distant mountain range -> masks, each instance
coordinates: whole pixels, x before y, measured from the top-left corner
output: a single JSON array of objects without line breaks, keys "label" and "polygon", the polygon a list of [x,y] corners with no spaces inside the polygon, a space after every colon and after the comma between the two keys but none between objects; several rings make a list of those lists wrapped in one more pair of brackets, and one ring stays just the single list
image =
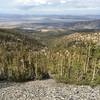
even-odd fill
[{"label": "distant mountain range", "polygon": [[20,15],[14,14],[16,15],[11,14],[13,15],[9,14],[0,14],[0,21],[6,21],[4,20],[8,21],[7,20],[15,21],[18,20],[16,21],[24,20],[29,21],[30,19],[33,23],[34,19],[36,23],[44,22],[42,23],[46,22],[44,23],[48,22],[50,23],[59,22],[66,22],[81,21],[87,21],[91,20],[100,19],[100,15],[82,15],[78,16],[77,14],[77,16],[73,15]]},{"label": "distant mountain range", "polygon": [[48,29],[58,29],[73,30],[78,30],[87,29],[89,30],[94,29],[98,30],[96,29],[100,29],[100,15],[88,15],[80,16],[64,15],[38,15],[40,16],[36,15],[8,15],[4,14],[6,15],[0,15],[0,28],[16,28],[29,30],[33,30]]}]

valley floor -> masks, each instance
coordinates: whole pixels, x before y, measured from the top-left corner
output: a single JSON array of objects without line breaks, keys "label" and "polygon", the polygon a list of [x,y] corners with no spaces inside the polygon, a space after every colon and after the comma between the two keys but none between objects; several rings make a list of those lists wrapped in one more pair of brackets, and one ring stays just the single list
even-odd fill
[{"label": "valley floor", "polygon": [[98,86],[94,88],[92,88],[88,86],[80,86],[72,85],[68,85],[61,83],[56,83],[54,80],[50,79],[49,80],[33,81],[21,83],[14,83],[10,82],[12,83],[6,82],[0,82],[0,100],[100,100],[100,86]]}]

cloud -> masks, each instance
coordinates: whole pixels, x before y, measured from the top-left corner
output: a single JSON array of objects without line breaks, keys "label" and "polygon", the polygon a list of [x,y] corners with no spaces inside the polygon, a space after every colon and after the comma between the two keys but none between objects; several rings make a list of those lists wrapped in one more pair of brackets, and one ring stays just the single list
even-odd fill
[{"label": "cloud", "polygon": [[66,2],[68,1],[64,0],[59,1],[63,4],[68,3]]},{"label": "cloud", "polygon": [[56,7],[57,6],[61,6],[61,4],[64,8],[65,6],[65,10],[67,8],[71,9],[69,8],[98,8],[96,7],[100,8],[100,0],[16,0],[16,5],[18,5],[22,6],[20,5],[24,6],[22,5],[27,6],[31,5],[36,6],[40,6],[44,5],[51,6],[52,8],[52,6]]},{"label": "cloud", "polygon": [[32,4],[36,5],[41,4],[49,4],[47,3],[52,1],[50,0],[17,0],[16,2],[21,4],[25,4],[29,5]]},{"label": "cloud", "polygon": [[96,10],[100,10],[100,0],[10,0],[10,3],[9,0],[4,0],[0,1],[0,8],[3,9],[2,11],[9,9],[12,11],[14,11],[15,8],[20,13],[24,12],[23,13],[27,11],[28,12],[34,12],[32,11],[36,12],[36,11],[40,12],[44,11],[42,12],[49,12],[47,13],[51,12],[49,13],[56,12],[62,12],[60,11],[65,12],[63,11],[67,12],[66,11],[68,12],[68,10],[71,11],[84,9],[84,13],[87,9],[95,10],[98,9]]}]

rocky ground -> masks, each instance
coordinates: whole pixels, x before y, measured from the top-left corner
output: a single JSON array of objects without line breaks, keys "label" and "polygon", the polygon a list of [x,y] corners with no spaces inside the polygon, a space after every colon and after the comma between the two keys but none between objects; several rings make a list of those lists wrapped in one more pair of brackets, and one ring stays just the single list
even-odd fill
[{"label": "rocky ground", "polygon": [[68,85],[60,83],[56,83],[54,80],[50,79],[48,80],[37,81],[33,81],[22,83],[14,83],[4,82],[0,82],[0,100],[100,100],[100,86],[98,86],[94,88],[92,88],[88,86],[84,86]]}]

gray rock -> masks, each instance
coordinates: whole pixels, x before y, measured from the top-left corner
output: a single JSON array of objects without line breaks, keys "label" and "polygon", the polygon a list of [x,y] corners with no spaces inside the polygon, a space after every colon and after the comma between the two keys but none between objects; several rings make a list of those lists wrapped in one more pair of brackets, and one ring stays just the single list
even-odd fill
[{"label": "gray rock", "polygon": [[68,85],[61,83],[56,83],[54,80],[50,79],[49,80],[35,81],[28,82],[24,83],[16,83],[4,82],[0,83],[0,100],[100,100],[100,86],[98,86],[93,89],[89,86],[80,86],[72,85]]}]

